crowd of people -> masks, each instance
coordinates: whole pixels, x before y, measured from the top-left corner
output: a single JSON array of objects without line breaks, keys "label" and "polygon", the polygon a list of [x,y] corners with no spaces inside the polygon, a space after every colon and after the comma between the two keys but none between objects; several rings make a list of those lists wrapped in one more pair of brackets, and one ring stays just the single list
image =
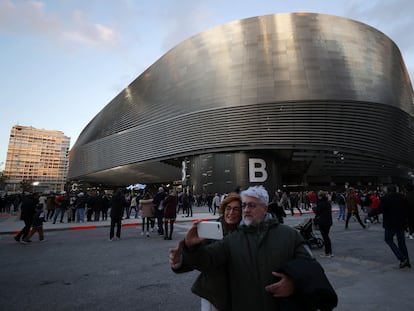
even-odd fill
[{"label": "crowd of people", "polygon": [[[349,228],[350,219],[355,219],[363,229],[373,223],[380,223],[379,216],[376,212],[381,203],[381,199],[387,193],[383,191],[359,190],[350,187],[344,191],[318,192],[314,191],[275,191],[269,200],[269,210],[282,224],[287,214],[295,215],[296,209],[301,216],[305,212],[315,212],[323,215],[317,215],[318,224],[327,248],[327,255],[331,256],[328,227],[332,225],[331,220],[325,214],[333,214],[329,208],[321,208],[325,201],[330,205],[335,204],[338,208],[337,220],[345,222],[345,229]],[[142,230],[141,235],[149,236],[155,230],[166,239],[171,239],[173,233],[175,220],[180,213],[185,217],[193,217],[193,207],[206,206],[213,215],[220,214],[219,210],[222,201],[228,195],[224,193],[215,193],[195,195],[188,192],[169,190],[163,187],[159,187],[156,193],[145,191],[133,192],[119,189],[124,199],[122,210],[117,217],[125,219],[142,217]],[[79,193],[68,193],[63,191],[58,194],[50,193],[37,194],[37,203],[43,207],[45,222],[59,223],[68,222],[78,223],[104,221],[108,219],[108,214],[113,204],[113,194],[104,192]],[[21,211],[26,197],[20,194],[2,198],[0,202],[1,212],[8,213],[14,211]],[[404,231],[407,238],[414,239],[414,224],[412,208],[408,209],[408,214],[404,221]],[[398,189],[409,207],[414,205],[414,193],[412,184]],[[326,213],[320,211],[327,209]]]}]

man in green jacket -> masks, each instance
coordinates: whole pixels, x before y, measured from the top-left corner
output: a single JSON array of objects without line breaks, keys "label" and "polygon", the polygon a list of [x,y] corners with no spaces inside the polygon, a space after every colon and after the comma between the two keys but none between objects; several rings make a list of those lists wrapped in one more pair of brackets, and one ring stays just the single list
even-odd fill
[{"label": "man in green jacket", "polygon": [[325,310],[332,310],[337,304],[337,296],[326,277],[320,265],[315,261],[311,252],[298,231],[288,226],[280,224],[267,213],[269,200],[267,191],[261,186],[249,188],[241,193],[242,200],[243,216],[239,231],[229,234],[222,240],[209,245],[202,244],[197,234],[197,224],[193,225],[186,234],[182,257],[185,264],[204,272],[217,268],[223,265],[227,267],[227,274],[230,290],[230,297],[233,310]]}]

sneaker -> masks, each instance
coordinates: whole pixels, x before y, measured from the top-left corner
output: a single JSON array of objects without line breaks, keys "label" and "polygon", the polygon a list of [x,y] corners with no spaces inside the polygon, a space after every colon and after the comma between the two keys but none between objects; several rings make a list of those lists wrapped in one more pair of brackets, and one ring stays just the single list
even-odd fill
[{"label": "sneaker", "polygon": [[[28,244],[28,241],[24,240],[23,240],[20,241],[21,244],[26,244],[24,245]],[[401,265],[400,266],[401,268]]]},{"label": "sneaker", "polygon": [[109,238],[108,241],[114,241],[114,238]]}]

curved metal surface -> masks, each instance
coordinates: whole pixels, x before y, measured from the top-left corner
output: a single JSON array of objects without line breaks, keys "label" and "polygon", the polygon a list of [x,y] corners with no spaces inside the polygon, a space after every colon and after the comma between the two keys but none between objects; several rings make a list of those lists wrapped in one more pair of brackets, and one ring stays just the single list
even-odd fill
[{"label": "curved metal surface", "polygon": [[[187,156],[212,152],[258,149],[303,151],[318,150],[329,155],[334,152],[348,153],[349,165],[345,170],[339,166],[326,160],[319,161],[318,169],[313,168],[314,174],[369,174],[386,164],[391,168],[384,174],[400,176],[414,166],[412,155],[414,151],[413,94],[410,80],[398,47],[382,33],[362,23],[334,16],[306,13],[293,13],[262,16],[237,21],[216,27],[189,38],[168,52],[142,74],[104,108],[83,130],[70,154],[69,178],[124,184],[138,180],[142,182],[156,182],[181,178],[179,168],[166,164],[169,169],[151,174],[140,174],[161,161]],[[378,169],[375,175],[381,175],[385,170]]]}]

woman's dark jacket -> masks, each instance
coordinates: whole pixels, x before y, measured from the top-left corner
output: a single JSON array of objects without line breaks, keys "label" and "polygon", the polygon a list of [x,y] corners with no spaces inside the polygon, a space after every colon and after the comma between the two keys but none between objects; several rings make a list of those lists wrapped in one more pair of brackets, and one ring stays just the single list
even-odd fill
[{"label": "woman's dark jacket", "polygon": [[122,219],[122,217],[124,213],[124,208],[126,205],[126,201],[124,196],[122,192],[118,192],[112,197],[111,206],[110,217],[117,220]]},{"label": "woman's dark jacket", "polygon": [[382,197],[378,208],[372,210],[368,215],[370,217],[383,213],[383,228],[388,229],[399,231],[404,230],[408,222],[408,203],[405,197],[404,197],[398,193],[390,193]]},{"label": "woman's dark jacket", "polygon": [[317,219],[317,224],[321,226],[332,226],[333,223],[332,218],[332,208],[331,203],[326,199],[328,198],[317,199],[317,204],[313,209],[315,213],[315,219]]},{"label": "woman's dark jacket", "polygon": [[[231,301],[229,298],[229,286],[227,278],[227,270],[225,266],[221,266],[206,273],[204,272],[200,273],[193,285],[191,289],[194,294],[207,300],[211,303],[220,311],[224,311],[231,310]],[[173,269],[174,272],[179,273],[188,272],[194,270],[190,268],[185,266],[183,266],[177,269]],[[226,235],[230,233],[225,231],[226,226],[222,216],[216,221],[221,221],[223,230],[223,235]],[[204,240],[203,243],[208,244],[214,243],[214,240]]]}]

